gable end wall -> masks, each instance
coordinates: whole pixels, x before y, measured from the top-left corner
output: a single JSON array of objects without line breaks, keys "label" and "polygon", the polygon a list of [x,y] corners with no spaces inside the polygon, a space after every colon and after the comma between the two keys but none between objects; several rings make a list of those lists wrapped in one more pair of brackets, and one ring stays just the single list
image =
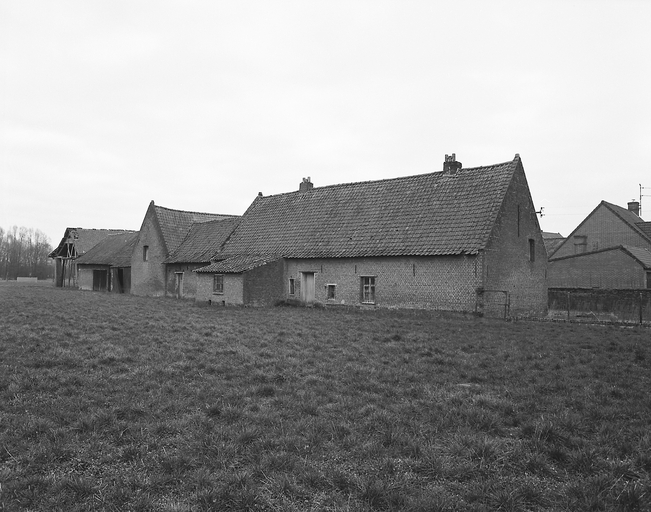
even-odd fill
[{"label": "gable end wall", "polygon": [[590,214],[552,255],[552,259],[575,255],[575,236],[586,236],[586,253],[621,245],[627,245],[644,248],[651,250],[651,244],[638,233],[627,223],[602,204]]},{"label": "gable end wall", "polygon": [[[131,257],[131,293],[136,295],[155,296],[163,296],[165,292],[165,266],[163,262],[168,256],[159,230],[156,222],[154,209],[150,207],[147,211],[140,230],[138,239]],[[143,261],[143,246],[149,246],[149,256],[147,262]]]},{"label": "gable end wall", "polygon": [[[498,290],[508,292],[510,299],[510,311],[512,315],[539,315],[547,312],[547,255],[534,206],[523,169],[519,167],[516,171],[510,184],[487,246],[484,271],[485,281],[484,286],[486,290]],[[501,300],[502,294],[484,293],[487,308],[491,300]],[[530,261],[530,249],[529,240],[533,240],[535,249],[534,262]]]}]

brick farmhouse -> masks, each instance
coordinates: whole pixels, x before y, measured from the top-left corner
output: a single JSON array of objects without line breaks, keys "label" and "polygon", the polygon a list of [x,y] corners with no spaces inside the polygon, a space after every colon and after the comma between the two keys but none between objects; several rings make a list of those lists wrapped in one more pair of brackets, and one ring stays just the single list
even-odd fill
[{"label": "brick farmhouse", "polygon": [[[466,169],[453,156],[446,156],[443,171],[401,178],[319,187],[304,179],[298,191],[268,196],[259,195],[249,207],[210,264],[194,270],[197,277],[196,299],[219,304],[268,305],[283,301],[366,307],[439,309],[499,314],[507,307],[514,316],[545,313],[547,302],[547,256],[533,202],[519,155],[506,163]],[[140,248],[145,243],[160,252],[161,237],[152,211],[142,226]],[[132,265],[143,256],[135,249]],[[154,277],[138,278],[139,283],[152,282]]]},{"label": "brick farmhouse", "polygon": [[210,263],[210,258],[219,248],[234,226],[237,216],[175,210],[156,205],[151,201],[144,218],[131,257],[131,293],[138,295],[159,296],[194,297],[196,286],[196,275],[190,271]]},{"label": "brick farmhouse", "polygon": [[645,222],[639,216],[639,202],[631,201],[626,209],[606,201],[602,201],[550,255],[548,278],[550,287],[559,288],[583,288],[632,289],[651,288],[651,222]]}]

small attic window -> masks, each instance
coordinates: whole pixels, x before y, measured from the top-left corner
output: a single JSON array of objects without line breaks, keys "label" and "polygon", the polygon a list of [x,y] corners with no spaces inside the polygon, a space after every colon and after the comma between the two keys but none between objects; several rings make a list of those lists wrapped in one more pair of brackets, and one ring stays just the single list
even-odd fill
[{"label": "small attic window", "polygon": [[149,257],[149,247],[150,246],[147,245],[143,246],[143,261],[146,262],[148,261]]}]

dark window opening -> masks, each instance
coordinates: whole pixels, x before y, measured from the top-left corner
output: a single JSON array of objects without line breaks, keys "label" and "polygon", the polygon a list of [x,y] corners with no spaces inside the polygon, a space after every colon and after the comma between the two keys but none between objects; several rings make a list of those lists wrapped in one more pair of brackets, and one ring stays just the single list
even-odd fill
[{"label": "dark window opening", "polygon": [[143,261],[146,262],[148,261],[149,251],[149,246],[145,245],[144,247],[143,245]]},{"label": "dark window opening", "polygon": [[334,284],[327,284],[326,287],[326,296],[327,300],[335,300],[336,296],[336,285]]},{"label": "dark window opening", "polygon": [[93,291],[107,291],[107,270],[93,270]]},{"label": "dark window opening", "polygon": [[366,276],[361,278],[361,302],[367,304],[375,304],[375,276]]},{"label": "dark window opening", "polygon": [[534,260],[535,262],[535,242],[533,239],[529,239],[529,261],[533,262]]},{"label": "dark window opening", "polygon": [[291,295],[295,295],[295,280],[294,278],[290,278],[289,281],[289,294]]}]

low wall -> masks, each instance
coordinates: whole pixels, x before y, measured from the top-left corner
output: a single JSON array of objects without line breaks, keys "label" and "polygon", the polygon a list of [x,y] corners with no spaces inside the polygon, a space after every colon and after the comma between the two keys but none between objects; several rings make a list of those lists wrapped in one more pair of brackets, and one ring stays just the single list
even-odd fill
[{"label": "low wall", "polygon": [[605,289],[557,288],[548,288],[548,305],[550,311],[563,312],[571,317],[576,317],[587,314],[598,316],[608,315],[614,320],[630,322],[651,322],[651,289],[621,289],[617,290]]}]

